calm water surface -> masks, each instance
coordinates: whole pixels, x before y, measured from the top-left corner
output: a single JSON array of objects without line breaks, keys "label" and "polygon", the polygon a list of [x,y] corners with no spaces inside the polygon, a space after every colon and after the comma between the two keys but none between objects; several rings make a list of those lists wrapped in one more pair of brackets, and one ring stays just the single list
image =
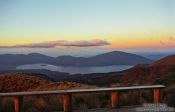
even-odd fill
[{"label": "calm water surface", "polygon": [[58,66],[47,64],[28,64],[26,65],[21,65],[15,68],[18,70],[36,69],[46,69],[52,71],[66,72],[72,74],[76,74],[80,73],[81,74],[96,73],[105,73],[109,72],[120,71],[128,69],[134,66],[130,65],[122,65],[112,66],[96,67],[68,67]]}]

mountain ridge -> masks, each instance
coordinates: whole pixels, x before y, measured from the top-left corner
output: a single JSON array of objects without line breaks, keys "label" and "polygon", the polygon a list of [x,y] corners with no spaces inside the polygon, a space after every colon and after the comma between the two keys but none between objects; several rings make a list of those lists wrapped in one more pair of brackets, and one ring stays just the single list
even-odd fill
[{"label": "mountain ridge", "polygon": [[61,66],[102,66],[121,65],[126,65],[145,64],[153,62],[151,61],[153,60],[135,54],[118,51],[111,51],[113,52],[109,52],[105,53],[90,57],[76,57],[68,55],[66,56],[52,57],[48,56],[38,53],[31,53],[26,55],[22,54],[4,54],[0,55],[0,59],[1,65],[16,65],[33,64],[44,63],[49,64]]}]

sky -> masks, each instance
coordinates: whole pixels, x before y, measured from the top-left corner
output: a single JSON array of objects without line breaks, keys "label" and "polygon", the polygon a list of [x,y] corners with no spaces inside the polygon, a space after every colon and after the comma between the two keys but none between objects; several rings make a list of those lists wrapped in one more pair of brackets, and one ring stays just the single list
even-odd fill
[{"label": "sky", "polygon": [[175,47],[175,22],[172,20],[175,20],[175,0],[0,0],[0,53],[4,53],[9,52],[13,53],[28,52],[48,52],[53,54],[58,51],[64,54],[64,52],[70,53],[77,52],[83,54],[87,54],[91,51],[95,53],[96,52],[101,52],[110,50],[114,50],[143,51],[162,51],[160,50],[169,51],[169,50],[173,51]]}]

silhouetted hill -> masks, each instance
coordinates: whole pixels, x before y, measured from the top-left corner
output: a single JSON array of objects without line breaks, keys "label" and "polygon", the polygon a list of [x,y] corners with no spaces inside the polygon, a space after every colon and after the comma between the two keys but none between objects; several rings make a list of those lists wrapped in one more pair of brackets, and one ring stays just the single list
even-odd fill
[{"label": "silhouetted hill", "polygon": [[49,63],[55,60],[51,57],[47,56],[37,53],[32,53],[27,55],[21,54],[6,54],[0,55],[0,59],[1,65],[17,65],[30,64],[45,63]]},{"label": "silhouetted hill", "polygon": [[157,61],[150,65],[151,66],[172,66],[170,65],[174,66],[175,64],[175,55],[172,55],[168,56]]},{"label": "silhouetted hill", "polygon": [[[152,61],[146,58],[135,54],[127,53],[119,51],[114,51],[112,52],[106,53],[92,57],[88,60],[90,61],[94,64],[98,66],[99,65],[131,65],[140,64],[144,64],[151,63]],[[99,63],[96,63],[97,62]]]},{"label": "silhouetted hill", "polygon": [[59,64],[66,66],[68,65],[73,66],[102,66],[119,65],[133,65],[141,63],[151,63],[152,61],[144,57],[133,54],[117,51],[114,51],[112,52],[106,53],[91,57],[86,58],[80,57],[65,56],[59,57],[58,56],[57,61],[58,63],[56,64],[61,65]]},{"label": "silhouetted hill", "polygon": [[129,53],[122,52],[118,51],[114,51],[112,52],[106,53],[95,56],[89,57],[88,58],[82,57],[64,56],[60,56],[55,58],[36,53],[32,53],[27,55],[21,54],[6,54],[0,55],[0,60],[1,64],[0,65],[17,65],[30,64],[34,64],[43,63],[55,65],[64,66],[101,66],[120,65],[126,65],[145,64],[153,62],[151,60],[141,56]]}]

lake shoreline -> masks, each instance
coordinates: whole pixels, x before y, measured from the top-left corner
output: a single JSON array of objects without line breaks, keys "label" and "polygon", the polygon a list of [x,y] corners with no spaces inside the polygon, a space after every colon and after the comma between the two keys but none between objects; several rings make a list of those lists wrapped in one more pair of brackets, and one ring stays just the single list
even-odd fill
[{"label": "lake shoreline", "polygon": [[69,67],[58,66],[47,64],[43,64],[44,63],[40,64],[31,64],[21,65],[16,67],[16,70],[21,70],[36,69],[44,69],[52,71],[63,72],[65,72],[71,74],[71,75],[76,74],[82,74],[97,73],[101,73],[116,72],[125,70],[133,67],[133,65],[119,65],[111,66],[95,67]]}]

